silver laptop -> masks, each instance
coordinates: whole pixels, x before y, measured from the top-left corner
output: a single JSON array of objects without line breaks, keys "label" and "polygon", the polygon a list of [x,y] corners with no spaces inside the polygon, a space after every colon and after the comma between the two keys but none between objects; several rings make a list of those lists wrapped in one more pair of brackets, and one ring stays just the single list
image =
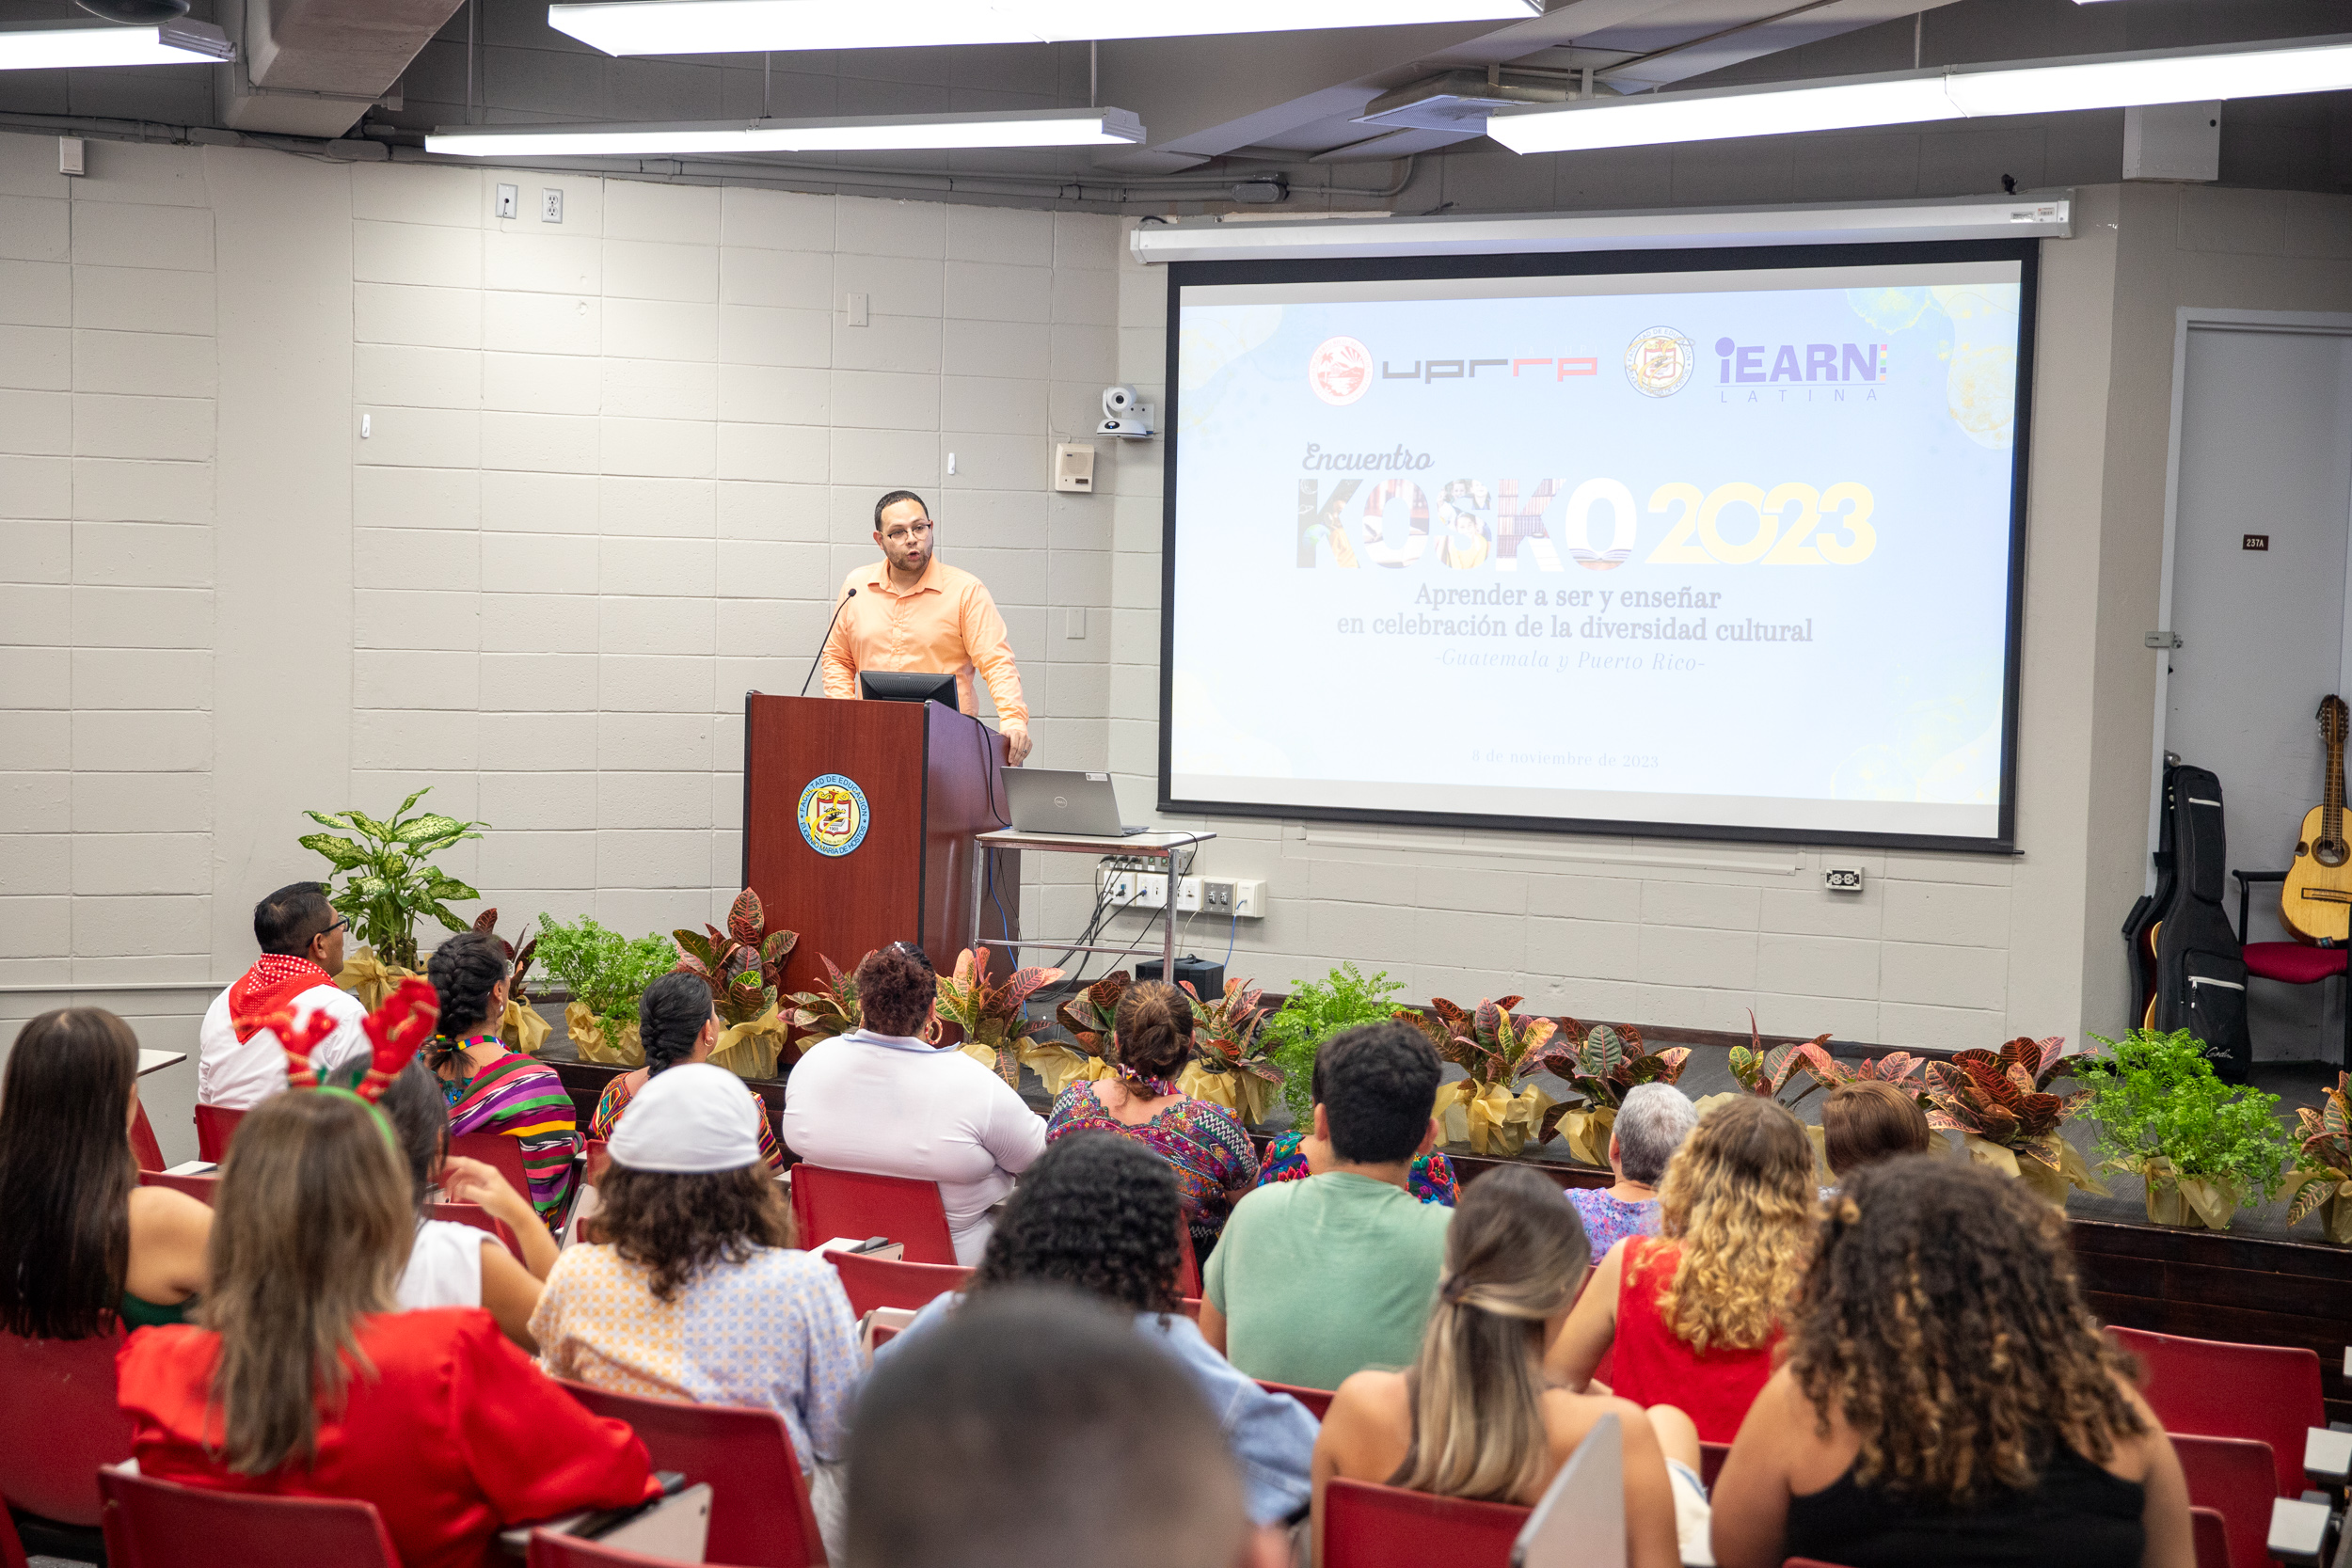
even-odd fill
[{"label": "silver laptop", "polygon": [[1111,777],[1108,773],[1040,769],[1021,767],[1003,770],[1012,828],[1019,832],[1101,837],[1126,836],[1148,832],[1148,827],[1122,824]]}]

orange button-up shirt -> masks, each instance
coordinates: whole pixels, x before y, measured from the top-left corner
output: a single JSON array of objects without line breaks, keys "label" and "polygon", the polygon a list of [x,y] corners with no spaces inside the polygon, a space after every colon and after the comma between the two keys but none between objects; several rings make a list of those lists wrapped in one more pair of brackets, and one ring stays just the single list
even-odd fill
[{"label": "orange button-up shirt", "polygon": [[976,715],[975,673],[987,681],[1002,725],[1026,729],[1029,717],[1004,622],[987,590],[975,576],[933,559],[912,590],[891,584],[886,560],[850,572],[835,600],[854,588],[858,595],[844,604],[821,656],[827,697],[856,698],[859,670],[955,674],[961,711]]}]

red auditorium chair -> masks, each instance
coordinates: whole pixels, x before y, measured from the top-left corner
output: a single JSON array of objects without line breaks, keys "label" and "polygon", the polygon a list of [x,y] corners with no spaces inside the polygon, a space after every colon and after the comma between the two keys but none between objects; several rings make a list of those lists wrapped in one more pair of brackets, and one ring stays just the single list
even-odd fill
[{"label": "red auditorium chair", "polygon": [[1288,1395],[1304,1406],[1320,1423],[1325,1418],[1335,1392],[1257,1379],[1261,1387],[1269,1392]]},{"label": "red auditorium chair", "polygon": [[609,1162],[608,1141],[592,1137],[585,1140],[584,1164],[584,1181],[592,1186],[597,1181]]},{"label": "red auditorium chair", "polygon": [[217,1175],[176,1175],[158,1170],[141,1169],[138,1177],[140,1186],[172,1189],[212,1206],[220,1179]]},{"label": "red auditorium chair", "polygon": [[2191,1513],[2196,1568],[2233,1568],[2231,1560],[2230,1533],[2223,1516],[2218,1510],[2192,1506]]},{"label": "red auditorium chair", "polygon": [[[2346,966],[2352,947],[2322,948],[2294,941],[2247,942],[2250,888],[2253,883],[2283,883],[2288,873],[2232,871],[2240,883],[2240,913],[2237,929],[2242,942],[2242,956],[2249,976],[2297,986],[2323,984],[2328,978],[2352,976]],[[2343,1067],[2352,1071],[2352,986],[2346,987]]]},{"label": "red auditorium chair", "polygon": [[543,1530],[534,1530],[530,1539],[526,1568],[675,1568],[675,1560],[650,1557],[625,1550],[604,1546],[577,1537],[555,1535]]},{"label": "red auditorium chair", "polygon": [[952,1265],[913,1263],[835,1252],[824,1255],[838,1273],[855,1318],[878,1307],[919,1310],[940,1295],[960,1291],[974,1271]]},{"label": "red auditorium chair", "polygon": [[[124,1336],[119,1331],[78,1340],[30,1339],[0,1333],[0,1409],[17,1413],[8,1442],[0,1442],[0,1499],[31,1516],[87,1530],[99,1528],[104,1513],[96,1478],[101,1467],[126,1461],[133,1452],[133,1421],[116,1403],[116,1356]],[[39,1441],[25,1440],[28,1424],[38,1419]]]},{"label": "red auditorium chair", "polygon": [[245,1111],[199,1103],[195,1108],[194,1117],[200,1159],[216,1164],[223,1162]]},{"label": "red auditorium chair", "polygon": [[452,1136],[450,1142],[450,1154],[478,1161],[500,1172],[521,1196],[529,1200],[532,1195],[519,1139],[500,1133],[469,1133]]},{"label": "red auditorium chair", "polygon": [[1204,1294],[1189,1226],[1180,1217],[1177,1227],[1180,1243],[1180,1262],[1177,1283],[1177,1294],[1181,1297],[1198,1298]]},{"label": "red auditorium chair", "polygon": [[1701,1481],[1711,1491],[1728,1455],[1730,1445],[1701,1441]]},{"label": "red auditorium chair", "polygon": [[2172,1433],[2170,1439],[2183,1465],[2191,1507],[2214,1511],[2225,1522],[2230,1568],[2266,1568],[2270,1561],[2266,1547],[2276,1472],[2272,1451],[2266,1443],[2239,1439]]},{"label": "red auditorium chair", "polygon": [[249,1568],[262,1563],[334,1563],[339,1568],[401,1568],[398,1555],[376,1510],[365,1501],[268,1497],[189,1487],[110,1469],[100,1471],[97,1483],[104,1498],[103,1531],[110,1568]]},{"label": "red auditorium chair", "polygon": [[518,1239],[508,1224],[479,1205],[430,1201],[425,1207],[426,1217],[469,1226],[494,1236],[519,1260],[521,1256]]},{"label": "red auditorium chair", "polygon": [[621,1394],[568,1381],[563,1385],[592,1413],[627,1421],[644,1443],[655,1469],[681,1471],[688,1485],[707,1481],[714,1487],[706,1552],[708,1560],[755,1568],[825,1568],[826,1554],[787,1428],[779,1415],[767,1409],[656,1400]]},{"label": "red auditorium chair", "polygon": [[861,1240],[880,1235],[903,1245],[906,1261],[947,1265],[958,1263],[936,1182],[831,1169],[803,1162],[791,1167],[791,1203],[802,1246],[810,1247],[839,1236]]},{"label": "red auditorium chair", "polygon": [[[2145,1371],[2145,1397],[2168,1433],[2246,1439],[2269,1445],[2276,1471],[2276,1497],[2298,1498],[2305,1485],[2301,1465],[2307,1429],[2327,1426],[2318,1356],[2309,1348],[2250,1345],[2184,1338],[2110,1325],[2108,1331],[2120,1347],[2140,1359]],[[2267,1539],[2267,1525],[2257,1539]]]},{"label": "red auditorium chair", "polygon": [[135,1106],[135,1117],[129,1132],[129,1139],[137,1167],[142,1171],[160,1171],[167,1166],[142,1101]]},{"label": "red auditorium chair", "polygon": [[1336,1478],[1327,1484],[1324,1523],[1324,1549],[1318,1568],[1425,1568],[1437,1562],[1451,1568],[1505,1568],[1531,1510],[1516,1506],[1447,1497]]}]

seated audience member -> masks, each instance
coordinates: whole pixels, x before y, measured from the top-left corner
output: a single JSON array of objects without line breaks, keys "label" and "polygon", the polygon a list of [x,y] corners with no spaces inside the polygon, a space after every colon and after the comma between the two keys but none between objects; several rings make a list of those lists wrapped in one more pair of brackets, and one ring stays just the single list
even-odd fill
[{"label": "seated audience member", "polygon": [[846,1568],[1274,1568],[1288,1561],[1284,1534],[1250,1524],[1243,1486],[1196,1380],[1169,1355],[1137,1338],[1127,1316],[1070,1292],[1021,1289],[991,1291],[874,1369],[861,1397],[850,1451]]},{"label": "seated audience member", "polygon": [[1867,1568],[1921,1568],[1994,1563],[2044,1568],[2189,1568],[2195,1559],[2185,1481],[2172,1447],[2132,1384],[2130,1359],[2106,1342],[2080,1295],[2064,1216],[2013,1180],[1964,1163],[1905,1155],[1855,1171],[1833,1204],[1789,1323],[1789,1353],[1743,1423],[1714,1491],[1713,1550],[1724,1568],[1774,1568],[1791,1555]]},{"label": "seated audience member", "polygon": [[118,1357],[119,1403],[132,1419],[135,1455],[144,1475],[186,1485],[263,1495],[360,1499],[377,1509],[406,1568],[478,1568],[499,1528],[581,1509],[625,1506],[658,1493],[643,1446],[624,1423],[592,1417],[503,1337],[488,1311],[462,1307],[399,1312],[393,1291],[408,1255],[415,1221],[409,1175],[377,1110],[347,1093],[291,1092],[269,1099],[243,1120],[217,1190],[205,1323],[157,1327],[133,1336]]},{"label": "seated audience member", "polygon": [[[445,1307],[487,1307],[509,1338],[528,1353],[537,1349],[527,1328],[544,1279],[558,1259],[558,1247],[528,1198],[489,1164],[448,1154],[448,1107],[437,1079],[420,1063],[409,1062],[380,1100],[408,1164],[416,1219],[411,1251],[393,1293],[403,1310]],[[437,1186],[445,1201],[477,1205],[510,1227],[524,1255],[519,1262],[499,1238],[473,1226],[426,1216],[425,1207]]]},{"label": "seated audience member", "polygon": [[334,983],[342,964],[346,924],[327,900],[323,883],[305,881],[280,888],[255,907],[253,924],[261,957],[245,974],[213,1000],[199,1023],[197,1103],[244,1110],[287,1086],[286,1056],[277,1037],[260,1022],[283,1011],[299,1026],[313,1010],[324,1009],[338,1020],[340,1027],[311,1053],[314,1064],[325,1068],[365,1057],[369,1046],[359,1028],[366,1007]]},{"label": "seated audience member", "polygon": [[[623,1111],[654,1076],[677,1064],[707,1062],[721,1034],[721,1023],[706,982],[691,973],[670,973],[654,981],[642,995],[638,1009],[645,1066],[610,1080],[591,1117],[590,1137],[609,1141]],[[745,1084],[757,1118],[759,1145],[763,1160],[772,1172],[784,1169],[783,1154],[768,1117],[765,1102]]]},{"label": "seated audience member", "polygon": [[[1311,1120],[1306,1129],[1292,1129],[1274,1137],[1265,1148],[1257,1182],[1261,1186],[1299,1180],[1331,1169],[1333,1162],[1328,1140],[1314,1134]],[[1458,1182],[1448,1156],[1434,1148],[1415,1157],[1407,1175],[1407,1193],[1420,1201],[1452,1208],[1458,1199]],[[1311,1105],[1320,1105],[1323,1100],[1323,1062],[1319,1052],[1314,1057],[1311,1082]]]},{"label": "seated audience member", "polygon": [[[0,1080],[0,1213],[9,1217],[0,1231],[0,1331],[29,1338],[75,1339],[186,1320],[207,1285],[206,1247],[214,1215],[204,1203],[170,1189],[141,1187],[127,1135],[137,1110],[135,1037],[122,1019],[98,1008],[68,1008],[35,1017],[19,1031]],[[19,1412],[18,1438],[24,1437],[30,1413]]]},{"label": "seated audience member", "polygon": [[1668,1165],[1661,1192],[1661,1239],[1630,1238],[1612,1247],[1546,1358],[1553,1380],[1580,1392],[1613,1342],[1613,1390],[1641,1405],[1670,1403],[1689,1414],[1705,1442],[1728,1442],[1771,1372],[1782,1323],[1814,1243],[1816,1198],[1812,1146],[1797,1118],[1771,1101],[1746,1096],[1710,1111]]},{"label": "seated audience member", "polygon": [[850,1406],[862,1366],[856,1323],[836,1271],[819,1257],[795,1249],[790,1212],[758,1148],[756,1103],[728,1069],[703,1062],[671,1067],[639,1093],[613,1132],[592,1227],[603,1240],[566,1248],[549,1276],[530,1326],[547,1370],[558,1376],[636,1396],[770,1408],[784,1418],[828,1542],[837,1542],[838,1494],[828,1466],[842,1456]]},{"label": "seated audience member", "polygon": [[571,1098],[552,1068],[509,1050],[496,1035],[507,1002],[510,967],[491,935],[469,931],[452,936],[430,957],[426,971],[439,1000],[438,1033],[426,1049],[427,1065],[441,1078],[450,1106],[450,1134],[494,1133],[516,1138],[536,1212],[550,1229],[561,1224],[576,1178],[576,1159],[585,1149]]},{"label": "seated audience member", "polygon": [[1696,1111],[1689,1098],[1672,1085],[1650,1083],[1629,1089],[1614,1119],[1608,1150],[1609,1162],[1618,1180],[1610,1188],[1567,1188],[1566,1197],[1577,1209],[1591,1248],[1604,1256],[1619,1241],[1632,1236],[1655,1237],[1661,1230],[1658,1187],[1670,1160],[1696,1124]]},{"label": "seated audience member", "polygon": [[962,1295],[942,1295],[876,1353],[878,1365],[942,1323],[966,1303],[1023,1286],[1067,1286],[1135,1315],[1136,1332],[1172,1355],[1196,1381],[1244,1475],[1250,1518],[1261,1524],[1279,1524],[1297,1514],[1308,1503],[1316,1418],[1289,1395],[1269,1393],[1211,1348],[1183,1309],[1177,1294],[1179,1185],[1164,1163],[1135,1143],[1108,1133],[1084,1132],[1057,1140],[1025,1176],[1005,1209],[980,1266]]},{"label": "seated audience member", "polygon": [[1257,1182],[1258,1165],[1254,1148],[1242,1126],[1224,1108],[1179,1094],[1174,1081],[1193,1053],[1193,1012],[1185,994],[1165,982],[1144,981],[1126,987],[1116,1007],[1111,1055],[1120,1076],[1113,1081],[1077,1081],[1064,1090],[1051,1113],[1046,1134],[1049,1142],[1080,1131],[1103,1130],[1134,1139],[1169,1164],[1182,1186],[1184,1214],[1198,1257],[1209,1255],[1234,1203]]},{"label": "seated audience member", "polygon": [[991,1210],[1045,1148],[1045,1123],[997,1074],[959,1050],[937,1048],[922,1037],[931,1024],[937,980],[923,951],[903,941],[867,954],[855,974],[864,1026],[817,1044],[794,1065],[786,1085],[785,1141],[799,1157],[829,1168],[936,1181],[960,1264],[977,1265],[988,1241]]},{"label": "seated audience member", "polygon": [[[1836,1085],[1825,1099],[1820,1114],[1825,1160],[1841,1182],[1861,1167],[1902,1154],[1928,1152],[1933,1135],[1917,1100],[1895,1084],[1883,1081],[1867,1080]],[[1827,1187],[1820,1196],[1828,1198],[1836,1189]]]},{"label": "seated audience member", "polygon": [[1443,1263],[1445,1232],[1453,1211],[1415,1201],[1405,1189],[1410,1165],[1437,1138],[1431,1113],[1441,1069],[1428,1039],[1406,1023],[1383,1022],[1345,1030],[1320,1048],[1326,1100],[1315,1107],[1315,1134],[1331,1146],[1332,1167],[1302,1180],[1258,1188],[1238,1204],[1205,1268],[1200,1326],[1208,1341],[1250,1377],[1327,1390],[1366,1367],[1399,1368],[1411,1364],[1418,1351]]},{"label": "seated audience member", "polygon": [[1361,1370],[1343,1383],[1327,1414],[1314,1452],[1317,1555],[1327,1481],[1337,1477],[1469,1499],[1534,1506],[1601,1417],[1621,1418],[1627,1563],[1632,1568],[1674,1568],[1686,1560],[1677,1538],[1705,1548],[1708,1513],[1696,1432],[1687,1416],[1662,1403],[1646,1412],[1627,1400],[1545,1386],[1543,1351],[1561,1329],[1589,1266],[1590,1251],[1576,1213],[1561,1204],[1554,1183],[1525,1168],[1505,1167],[1482,1178],[1465,1194],[1446,1237],[1446,1273],[1411,1371]]}]

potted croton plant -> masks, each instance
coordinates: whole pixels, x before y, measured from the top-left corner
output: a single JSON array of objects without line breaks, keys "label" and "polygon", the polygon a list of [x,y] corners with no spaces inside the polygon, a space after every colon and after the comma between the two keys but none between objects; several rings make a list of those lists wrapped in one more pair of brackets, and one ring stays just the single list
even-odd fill
[{"label": "potted croton plant", "polygon": [[[2046,1200],[2062,1209],[2070,1186],[2106,1196],[2108,1192],[2062,1132],[2062,1125],[2082,1107],[2088,1093],[2052,1094],[2045,1087],[2065,1062],[2060,1036],[2036,1040],[2023,1037],[2005,1043],[1997,1053],[1978,1048],[1957,1052],[1947,1063],[1928,1063],[1928,1121],[1932,1130],[1959,1132],[1968,1158],[2020,1178]],[[2079,1075],[2082,1057],[2066,1064]]]},{"label": "potted croton plant", "polygon": [[1607,1167],[1614,1118],[1628,1090],[1645,1083],[1676,1084],[1691,1053],[1686,1046],[1653,1052],[1646,1047],[1636,1026],[1598,1024],[1587,1028],[1572,1019],[1562,1021],[1565,1037],[1578,1042],[1571,1056],[1555,1069],[1580,1094],[1581,1102],[1561,1106],[1547,1116],[1546,1138],[1556,1124],[1575,1158],[1588,1164]]},{"label": "potted croton plant", "polygon": [[1132,979],[1125,971],[1115,972],[1066,997],[1057,1007],[1056,1022],[1068,1038],[1037,1037],[1028,1060],[1043,1082],[1050,1097],[1057,1098],[1073,1082],[1108,1079],[1118,1076],[1110,1058],[1117,1004]]},{"label": "potted croton plant", "polygon": [[706,982],[723,1027],[708,1059],[748,1079],[774,1079],[788,1041],[789,1023],[780,1013],[781,967],[798,942],[796,932],[767,929],[762,904],[754,890],[741,889],[730,907],[726,930],[707,925],[703,933],[681,928],[672,932],[679,953],[673,972],[692,974]]},{"label": "potted croton plant", "polygon": [[528,936],[528,922],[525,927],[526,938],[518,947],[497,934],[495,927],[499,911],[495,907],[485,910],[473,922],[472,931],[489,937],[509,965],[509,997],[498,1028],[498,1037],[511,1049],[522,1054],[536,1056],[551,1030],[546,1019],[535,1010],[526,988],[528,973],[536,952],[536,939]]},{"label": "potted croton plant", "polygon": [[960,1049],[994,1071],[1009,1086],[1018,1089],[1021,1065],[1035,1052],[1034,1023],[1026,1015],[1025,1004],[1032,994],[1058,979],[1063,972],[1057,968],[1031,967],[1016,970],[1001,983],[992,984],[987,975],[987,950],[963,949],[951,974],[938,979],[936,1009],[942,1020],[959,1026],[962,1036]]},{"label": "potted croton plant", "polygon": [[1214,1002],[1203,1002],[1189,981],[1179,984],[1191,1000],[1194,1019],[1194,1055],[1178,1079],[1181,1093],[1225,1107],[1247,1128],[1266,1120],[1285,1075],[1258,1047],[1257,1037],[1265,1015],[1260,1005],[1263,991],[1248,980],[1227,979],[1222,995]]},{"label": "potted croton plant", "polygon": [[797,1054],[804,1054],[814,1043],[861,1028],[862,1012],[854,972],[843,973],[827,955],[818,954],[818,959],[826,974],[818,990],[794,993],[787,999],[793,1006],[788,1019],[793,1028],[801,1032]]},{"label": "potted croton plant", "polygon": [[2293,1196],[2287,1220],[2292,1225],[2317,1212],[2328,1240],[2338,1244],[2352,1244],[2352,1074],[2340,1072],[2337,1085],[2326,1092],[2320,1108],[2298,1107],[2296,1166],[2285,1178],[2285,1191]]},{"label": "potted croton plant", "polygon": [[2112,1053],[2083,1058],[2073,1066],[2075,1078],[2090,1086],[2082,1114],[2101,1128],[2099,1145],[2108,1168],[2137,1172],[2145,1180],[2147,1214],[2153,1224],[2226,1229],[2236,1210],[2275,1195],[2281,1184],[2289,1140],[2275,1116],[2276,1095],[2221,1082],[2210,1068],[2208,1048],[2185,1030],[2165,1034],[2136,1028],[2119,1041],[2100,1040]]},{"label": "potted croton plant", "polygon": [[1434,999],[1426,1012],[1399,1007],[1392,1015],[1426,1034],[1441,1057],[1464,1068],[1467,1077],[1440,1085],[1434,1110],[1446,1142],[1480,1154],[1518,1155],[1530,1138],[1544,1142],[1556,1132],[1559,1108],[1543,1089],[1525,1081],[1547,1069],[1564,1076],[1575,1058],[1579,1043],[1562,1036],[1557,1021],[1511,1013],[1520,996],[1484,1000],[1473,1012],[1441,998]]}]

